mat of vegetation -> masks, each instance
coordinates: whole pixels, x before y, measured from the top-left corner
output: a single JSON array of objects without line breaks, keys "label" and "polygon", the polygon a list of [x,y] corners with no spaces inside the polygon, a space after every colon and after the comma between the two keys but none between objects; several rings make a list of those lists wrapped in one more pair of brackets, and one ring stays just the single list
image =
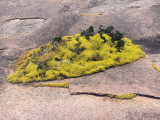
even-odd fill
[{"label": "mat of vegetation", "polygon": [[52,41],[47,44],[34,49],[27,52],[17,60],[16,65],[16,72],[7,78],[8,81],[14,83],[21,83],[25,84],[30,82],[43,81],[68,78],[77,77],[87,75],[98,72],[103,71],[111,67],[117,66],[125,64],[130,63],[140,58],[145,56],[139,45],[134,45],[130,39],[123,37],[123,34],[118,31],[112,32],[114,28],[113,26],[110,26],[105,30],[102,25],[99,28],[98,34],[94,32],[94,27],[90,27],[86,30],[82,30],[81,34],[77,34],[73,36],[55,37]]}]

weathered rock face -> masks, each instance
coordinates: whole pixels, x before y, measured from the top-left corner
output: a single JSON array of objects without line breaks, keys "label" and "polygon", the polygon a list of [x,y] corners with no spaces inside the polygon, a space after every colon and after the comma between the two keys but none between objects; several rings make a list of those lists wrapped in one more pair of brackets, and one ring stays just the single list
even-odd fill
[{"label": "weathered rock face", "polygon": [[158,22],[160,18],[159,15],[159,1],[151,0],[124,0],[118,0],[114,1],[110,0],[104,1],[106,0],[100,1],[101,0],[96,0],[94,1],[90,1],[90,3],[87,7],[86,11],[91,14],[94,13],[104,13],[104,15],[100,16],[83,16],[81,20],[76,24],[75,24],[73,28],[73,32],[71,28],[71,33],[76,32],[78,32],[74,30],[76,25],[77,26],[80,27],[85,28],[90,25],[94,25],[98,28],[99,25],[103,24],[107,26],[107,25],[111,25],[115,26],[115,28],[120,30],[127,36],[133,39],[138,39],[142,37],[145,37],[155,35],[159,33],[160,31],[159,27],[159,22]]},{"label": "weathered rock face", "polygon": [[23,53],[28,50],[39,46],[43,44],[45,44],[52,40],[53,37],[58,36],[62,36],[66,35],[71,25],[72,25],[78,21],[80,16],[78,13],[80,11],[79,9],[75,10],[72,10],[72,12],[68,12],[70,8],[75,9],[75,7],[81,5],[80,9],[83,5],[83,1],[73,4],[72,1],[47,1],[43,0],[39,1],[40,0],[34,1],[30,0],[22,1],[24,0],[20,0],[18,1],[4,1],[0,2],[1,13],[0,15],[2,19],[0,21],[0,53],[1,61],[0,66],[4,67],[5,68],[11,68],[11,64],[17,57]]},{"label": "weathered rock face", "polygon": [[[0,111],[0,119],[21,119],[31,117],[28,119],[56,119],[56,114],[62,114],[63,118],[84,119],[88,119],[87,116],[91,119],[110,119],[114,118],[125,119],[160,119],[160,101],[144,98],[136,98],[128,102],[116,101],[109,100],[96,102],[98,98],[85,98],[77,97],[76,100],[73,96],[67,95],[67,99],[64,97],[56,96],[57,101],[49,99],[53,94],[48,94],[49,90],[56,94],[63,92],[63,91],[55,89],[27,88],[23,86],[12,85],[6,82],[6,77],[13,72],[12,65],[15,60],[26,51],[47,43],[52,40],[52,38],[56,36],[73,35],[80,32],[80,29],[85,29],[92,25],[97,29],[101,24],[105,26],[113,25],[117,29],[124,33],[125,36],[131,38],[134,43],[142,45],[142,48],[146,53],[149,58],[136,61],[135,63],[110,69],[104,72],[80,78],[75,78],[71,80],[70,91],[72,93],[82,93],[91,92],[99,94],[107,93],[108,94],[123,94],[132,92],[142,94],[153,95],[156,97],[160,97],[160,74],[151,67],[151,62],[154,61],[160,68],[160,21],[160,0],[82,0],[78,1],[72,0],[1,0],[0,3],[0,68]],[[91,104],[92,108],[98,109],[98,114],[95,114],[95,111],[90,112],[91,107],[86,104]],[[103,15],[81,15],[81,13],[93,14],[104,13]],[[32,104],[30,108],[26,107],[28,106],[30,97],[34,97],[31,100]],[[62,111],[65,109],[70,112],[58,112],[58,109]],[[14,111],[16,107],[18,112],[15,115]],[[41,118],[35,114],[42,114]],[[64,105],[63,101],[69,101]],[[85,109],[83,112],[83,106],[87,106]],[[58,108],[54,109],[54,115],[53,113],[53,107]],[[41,97],[43,105],[39,99]],[[42,95],[46,95],[47,96],[43,98]],[[22,98],[26,98],[28,100],[23,100]],[[42,90],[45,94],[41,94]],[[18,104],[22,107],[17,107]],[[73,113],[77,110],[76,114]],[[108,112],[102,112],[106,110]],[[46,111],[43,110],[45,107]],[[74,101],[79,101],[75,103]],[[77,106],[79,110],[76,109]]]},{"label": "weathered rock face", "polygon": [[28,86],[23,86],[9,85],[3,85],[3,90],[1,90],[0,94],[3,98],[0,103],[0,119],[10,120],[14,119],[23,120],[27,119],[34,120],[40,119],[41,120],[47,119],[48,120],[65,120],[63,119],[86,120],[90,119],[93,120],[97,120],[101,119],[106,120],[137,120],[141,119],[158,120],[160,119],[160,104],[159,100],[139,97],[137,97],[131,100],[120,100],[107,98],[103,97],[99,97],[83,95],[78,96],[78,95],[71,96],[67,89],[59,88],[60,89],[54,88],[44,87],[36,88]]},{"label": "weathered rock face", "polygon": [[117,94],[122,95],[126,94],[137,93],[142,95],[146,95],[155,96],[160,98],[160,92],[159,88],[160,84],[160,73],[154,70],[151,65],[149,60],[146,57],[145,59],[141,59],[135,62],[130,64],[112,68],[109,69],[104,72],[99,73],[88,76],[81,77],[76,79],[71,83],[70,84],[70,93],[73,94],[77,94],[86,93],[90,94],[91,93],[95,93],[103,95],[107,94],[112,94],[116,95]]},{"label": "weathered rock face", "polygon": [[[72,35],[80,32],[80,29],[85,29],[89,27],[87,26],[94,25],[97,30],[100,24],[106,25],[104,26],[113,25],[117,29],[123,32],[127,37],[138,40],[143,37],[158,35],[160,31],[159,24],[160,17],[159,16],[159,1],[151,0],[142,0],[138,1],[130,0],[125,1],[119,0],[114,1],[110,0],[109,1],[101,0],[83,1],[77,2],[69,0],[65,1],[56,0],[58,1],[34,0],[30,0],[22,1],[24,0],[14,1],[8,1],[1,1],[0,5],[1,11],[0,17],[1,15],[0,26],[1,24],[0,33],[0,45],[1,55],[6,62],[3,66],[10,67],[8,62],[14,60],[25,51],[46,43],[56,36]],[[91,15],[81,16],[81,13],[95,14],[100,13],[105,13],[102,15]]]}]

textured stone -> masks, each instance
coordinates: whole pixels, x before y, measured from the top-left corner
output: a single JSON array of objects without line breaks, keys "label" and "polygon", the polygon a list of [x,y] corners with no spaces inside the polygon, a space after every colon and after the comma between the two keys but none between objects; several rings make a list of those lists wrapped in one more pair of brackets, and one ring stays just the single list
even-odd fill
[{"label": "textured stone", "polygon": [[32,120],[65,120],[69,120],[67,119],[74,120],[115,120],[140,120],[138,119],[147,120],[160,120],[160,100],[153,99],[140,97],[137,97],[130,100],[124,100],[112,99],[105,97],[100,97],[84,95],[75,95],[73,96],[69,94],[68,89],[60,88],[39,87],[35,89],[34,87],[8,84],[1,87],[0,97],[4,99],[0,99],[0,119],[5,120],[27,120],[25,119]]},{"label": "textured stone", "polygon": [[[6,77],[13,72],[12,65],[15,60],[26,51],[47,43],[52,40],[52,38],[56,36],[72,35],[79,33],[80,29],[85,29],[92,25],[96,27],[96,32],[100,24],[106,26],[113,25],[117,29],[124,33],[124,35],[132,39],[136,44],[140,44],[148,56],[150,60],[146,59],[142,59],[130,64],[113,68],[104,72],[79,78],[67,79],[71,83],[70,88],[70,92],[92,92],[99,93],[103,91],[100,87],[104,87],[103,94],[107,89],[111,93],[115,94],[120,93],[118,94],[130,93],[132,91],[150,95],[159,96],[159,74],[151,66],[151,61],[155,61],[158,66],[160,51],[159,47],[160,25],[160,0],[76,0],[1,0],[0,3],[0,71],[0,119],[5,120],[10,120],[15,119],[20,120],[24,120],[28,119],[32,120],[43,119],[51,120],[57,119],[61,120],[68,119],[84,120],[93,119],[105,119],[110,120],[117,119],[121,120],[142,119],[153,119],[157,120],[160,119],[160,101],[157,99],[153,99],[141,97],[137,97],[131,100],[124,101],[102,97],[102,98],[84,95],[78,96],[71,96],[68,89],[50,88],[36,88],[28,86],[11,84],[6,82]],[[103,15],[90,15],[82,16],[81,13],[93,14],[104,13]],[[140,78],[134,79],[136,75]],[[107,77],[107,81],[103,79]],[[106,88],[106,85],[111,87]],[[153,79],[156,77],[157,75],[157,79]],[[113,74],[115,72],[118,74]]]},{"label": "textured stone", "polygon": [[107,94],[112,94],[117,95],[115,94],[123,95],[127,94],[136,93],[144,95],[148,95],[158,97],[160,97],[160,88],[159,90],[160,82],[160,73],[155,70],[152,67],[152,63],[148,60],[150,59],[144,58],[146,59],[141,59],[133,63],[116,67],[112,68],[109,69],[104,72],[97,73],[92,75],[81,77],[76,79],[72,82],[71,83],[69,89],[70,87],[70,94],[87,93]]}]

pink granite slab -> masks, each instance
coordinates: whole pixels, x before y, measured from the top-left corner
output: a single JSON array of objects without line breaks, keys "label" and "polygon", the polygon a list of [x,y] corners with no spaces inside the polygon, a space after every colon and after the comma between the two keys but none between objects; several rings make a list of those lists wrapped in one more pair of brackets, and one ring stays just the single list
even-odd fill
[{"label": "pink granite slab", "polygon": [[144,95],[148,95],[153,96],[160,97],[160,72],[158,72],[154,69],[152,67],[152,62],[150,62],[148,58],[143,58],[139,60],[129,64],[112,68],[109,69],[104,72],[102,72],[78,78],[74,81],[70,83],[70,93],[72,94],[85,93],[107,94],[121,94],[119,95],[135,93]]}]

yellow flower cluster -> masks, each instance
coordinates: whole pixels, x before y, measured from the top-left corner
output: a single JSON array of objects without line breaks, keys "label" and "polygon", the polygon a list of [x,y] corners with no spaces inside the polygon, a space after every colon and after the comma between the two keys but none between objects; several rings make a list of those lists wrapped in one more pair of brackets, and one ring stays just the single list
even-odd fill
[{"label": "yellow flower cluster", "polygon": [[159,72],[160,72],[160,68],[155,65],[156,64],[152,62],[152,67],[155,69]]},{"label": "yellow flower cluster", "polygon": [[108,97],[112,98],[123,99],[127,99],[125,100],[130,99],[131,99],[137,96],[135,95],[137,94],[129,94],[125,95],[108,95]]},{"label": "yellow flower cluster", "polygon": [[88,40],[84,37],[83,37],[79,34],[74,35],[76,36],[65,36],[63,37],[61,42],[60,43],[56,43],[50,42],[47,44],[27,52],[27,53],[20,57],[16,64],[17,68],[15,73],[11,75],[7,78],[8,81],[14,83],[18,83],[22,82],[24,84],[31,82],[44,81],[49,80],[69,78],[82,76],[95,73],[97,72],[104,71],[109,68],[111,67],[125,64],[130,63],[140,58],[146,56],[140,48],[140,46],[132,44],[131,40],[127,38],[122,38],[125,42],[125,46],[120,48],[120,52],[116,47],[117,43],[116,40],[112,46],[111,43],[111,37],[106,34],[103,34],[103,36],[106,40],[106,42],[102,39],[99,33],[95,34],[97,35],[92,36],[91,35],[89,40]]},{"label": "yellow flower cluster", "polygon": [[69,88],[69,83],[68,82],[65,82],[61,83],[48,83],[38,84],[34,84],[35,87],[45,87],[43,86],[52,87],[58,87]]}]

